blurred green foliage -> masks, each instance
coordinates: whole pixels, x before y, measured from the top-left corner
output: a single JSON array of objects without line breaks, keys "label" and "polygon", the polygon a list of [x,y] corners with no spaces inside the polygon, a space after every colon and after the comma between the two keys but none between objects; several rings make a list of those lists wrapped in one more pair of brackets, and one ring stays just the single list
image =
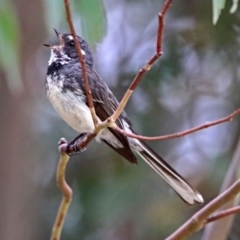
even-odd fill
[{"label": "blurred green foliage", "polygon": [[75,0],[75,4],[76,6],[75,11],[75,15],[76,13],[80,14],[81,18],[81,24],[85,38],[87,39],[91,46],[97,42],[99,42],[105,34],[106,22],[106,16],[104,8],[103,1],[99,1],[93,0],[92,1],[86,0]]},{"label": "blurred green foliage", "polygon": [[19,26],[16,13],[13,5],[10,1],[6,0],[1,0],[0,7],[0,64],[3,68],[6,75],[7,75],[8,85],[10,89],[13,93],[21,91],[22,87],[21,77],[20,72],[20,65],[21,67],[20,61],[19,36],[20,38],[19,30]]},{"label": "blurred green foliage", "polygon": [[[215,25],[217,22],[220,16],[221,12],[225,7],[226,0],[212,0],[213,8],[213,24]],[[232,2],[232,8],[231,6],[230,13],[232,14],[237,11],[238,4],[238,0],[232,0],[233,4]]]},{"label": "blurred green foliage", "polygon": [[[92,1],[84,0],[75,0],[71,2],[71,9],[73,17],[74,22],[76,22],[75,27],[78,32],[82,31],[82,35],[84,35],[86,40],[90,43],[91,47],[95,43],[101,40],[105,33],[106,23],[106,16],[103,3],[101,0],[90,0]],[[45,0],[46,20],[46,24],[50,34],[52,34],[52,29],[54,25],[58,29],[69,29],[65,17],[65,9],[63,4],[59,4],[59,2],[55,0]]]}]

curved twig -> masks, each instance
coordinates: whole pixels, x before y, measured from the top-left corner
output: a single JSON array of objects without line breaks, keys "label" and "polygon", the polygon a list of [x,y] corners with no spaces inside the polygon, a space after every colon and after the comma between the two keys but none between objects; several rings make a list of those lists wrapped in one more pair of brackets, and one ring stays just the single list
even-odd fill
[{"label": "curved twig", "polygon": [[[65,153],[60,151],[61,153],[57,171],[57,183],[63,194],[62,200],[60,205],[59,208],[58,212],[52,231],[51,240],[59,240],[60,238],[62,229],[66,215],[72,199],[72,190],[67,183],[65,179],[65,174],[66,168],[69,158],[69,156]],[[61,147],[61,144],[66,143],[66,139],[61,139],[60,143],[59,144]]]}]

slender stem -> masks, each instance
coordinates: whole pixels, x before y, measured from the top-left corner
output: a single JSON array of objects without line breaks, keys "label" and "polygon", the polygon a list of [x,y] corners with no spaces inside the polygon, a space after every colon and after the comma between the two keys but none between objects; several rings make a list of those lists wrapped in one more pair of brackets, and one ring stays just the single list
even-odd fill
[{"label": "slender stem", "polygon": [[[201,240],[210,240],[214,238],[219,240],[223,240],[227,239],[228,234],[232,226],[233,222],[235,216],[232,215],[227,218],[223,219],[220,221],[216,221],[205,228],[203,234],[201,238]],[[239,136],[231,161],[229,161],[230,164],[227,171],[220,189],[218,193],[221,193],[230,187],[239,177],[238,175],[240,163],[240,138]],[[218,210],[221,211],[226,210],[238,205],[240,200],[239,198],[237,198],[230,201]]]},{"label": "slender stem", "polygon": [[110,118],[110,122],[115,122],[125,107],[127,103],[133,92],[139,83],[145,73],[150,70],[155,61],[161,57],[163,53],[162,50],[162,44],[164,25],[164,17],[171,4],[172,0],[166,0],[163,8],[158,15],[159,24],[158,25],[158,34],[156,47],[156,51],[155,53],[149,61],[141,68],[126,92],[121,101],[117,109],[114,113]]},{"label": "slender stem", "polygon": [[82,69],[83,77],[85,88],[88,104],[91,114],[93,122],[95,127],[97,127],[98,123],[97,117],[94,108],[92,95],[89,84],[88,79],[85,63],[84,58],[82,54],[81,47],[77,39],[76,33],[73,25],[70,8],[69,0],[64,0],[66,12],[66,16],[68,24],[69,24],[70,30],[74,40],[75,45],[78,55],[80,64],[81,64]]},{"label": "slender stem", "polygon": [[65,153],[61,153],[57,171],[57,183],[63,194],[62,200],[60,205],[59,208],[58,212],[52,231],[51,240],[60,240],[60,238],[65,218],[72,199],[72,191],[65,179],[65,174],[66,168],[69,158],[69,156]]},{"label": "slender stem", "polygon": [[189,129],[185,131],[175,133],[161,136],[150,137],[139,135],[132,133],[127,132],[119,128],[116,125],[112,128],[115,130],[126,136],[134,138],[141,140],[152,141],[160,140],[164,140],[173,138],[182,137],[186,135],[190,134],[203,129],[226,122],[230,121],[236,116],[240,114],[240,108],[238,109],[229,115],[225,117],[215,121],[205,123],[199,126]]},{"label": "slender stem", "polygon": [[212,215],[213,216],[208,217],[206,221],[205,220],[205,224],[207,224],[211,222],[215,221],[228,216],[234,214],[239,213],[240,211],[240,206],[235,206],[237,207],[228,208],[230,209],[223,210],[217,213]]}]

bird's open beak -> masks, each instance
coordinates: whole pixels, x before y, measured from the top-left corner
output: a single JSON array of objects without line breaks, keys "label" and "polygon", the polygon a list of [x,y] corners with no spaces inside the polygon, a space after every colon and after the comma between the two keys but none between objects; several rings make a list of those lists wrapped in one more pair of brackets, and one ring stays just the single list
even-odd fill
[{"label": "bird's open beak", "polygon": [[59,48],[63,46],[64,44],[63,40],[62,35],[59,31],[54,28],[54,30],[60,42],[58,46],[49,44],[43,44],[43,45],[52,49],[57,48]]}]

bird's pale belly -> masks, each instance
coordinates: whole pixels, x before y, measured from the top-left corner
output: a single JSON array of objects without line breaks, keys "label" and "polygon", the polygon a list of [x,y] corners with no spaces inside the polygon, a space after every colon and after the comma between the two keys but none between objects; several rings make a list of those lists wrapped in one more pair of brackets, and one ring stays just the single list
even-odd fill
[{"label": "bird's pale belly", "polygon": [[51,81],[48,81],[48,89],[47,94],[50,101],[55,109],[58,113],[68,124],[70,126],[74,129],[79,132],[86,132],[90,131],[94,129],[94,127],[90,111],[88,107],[86,105],[83,99],[79,96],[74,95],[74,93],[70,91],[62,92],[61,81],[56,82],[52,83]]},{"label": "bird's pale belly", "polygon": [[[92,131],[94,130],[94,126],[92,118],[90,111],[88,107],[85,103],[83,98],[74,94],[74,93],[70,91],[62,92],[62,85],[61,81],[56,82],[52,82],[51,79],[47,79],[48,88],[47,93],[48,97],[54,108],[67,124],[80,133]],[[110,142],[115,146],[122,147],[122,145],[114,135],[107,129],[103,129],[96,138],[97,142],[102,138]]]}]

